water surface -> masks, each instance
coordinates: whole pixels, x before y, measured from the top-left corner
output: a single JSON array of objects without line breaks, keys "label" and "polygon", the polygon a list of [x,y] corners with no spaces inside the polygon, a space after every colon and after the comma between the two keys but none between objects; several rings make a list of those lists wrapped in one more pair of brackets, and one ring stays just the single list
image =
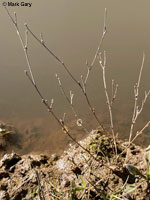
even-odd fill
[{"label": "water surface", "polygon": [[[127,138],[132,114],[134,100],[133,87],[137,79],[142,59],[143,50],[146,55],[140,90],[141,98],[145,90],[150,89],[150,82],[149,78],[150,72],[150,11],[149,13],[150,2],[137,0],[122,2],[118,0],[113,1],[101,0],[90,1],[90,0],[75,1],[71,0],[45,0],[44,2],[39,0],[32,0],[32,8],[16,7],[8,7],[12,15],[15,10],[18,17],[18,21],[21,31],[24,37],[24,22],[27,22],[37,36],[42,32],[45,40],[47,44],[66,64],[75,77],[79,80],[81,73],[84,77],[86,73],[86,59],[90,63],[94,55],[102,33],[104,8],[107,8],[107,29],[108,31],[103,44],[102,51],[106,49],[107,55],[107,66],[106,73],[109,92],[111,93],[111,80],[114,79],[119,85],[117,97],[113,108],[114,116],[115,129],[121,137]],[[0,8],[0,21],[1,27],[0,36],[0,47],[1,51],[0,68],[0,119],[6,122],[14,124],[24,136],[24,144],[21,152],[26,153],[33,151],[40,151],[57,152],[63,150],[70,141],[61,131],[52,117],[47,112],[36,93],[24,73],[24,69],[26,69],[26,61],[20,44],[14,28],[2,6]],[[78,87],[73,82],[58,62],[51,56],[30,36],[29,39],[29,52],[33,70],[37,83],[44,96],[49,100],[54,97],[54,109],[60,119],[65,111],[66,114],[66,122],[73,130],[73,135],[78,139],[86,135],[83,131],[76,127],[74,121],[75,120],[70,108],[61,93],[55,76],[55,72],[59,75],[66,91],[69,96],[70,89],[75,93],[74,102],[80,116],[83,120],[89,131],[93,129],[98,125],[92,116],[89,110],[86,102]],[[102,80],[102,72],[97,60],[88,80],[88,95],[99,117],[106,127],[109,125],[109,121],[108,110],[106,106]],[[136,126],[140,129],[150,117],[149,111],[150,103],[149,98]],[[147,131],[141,138],[144,146],[148,145],[149,136]]]}]

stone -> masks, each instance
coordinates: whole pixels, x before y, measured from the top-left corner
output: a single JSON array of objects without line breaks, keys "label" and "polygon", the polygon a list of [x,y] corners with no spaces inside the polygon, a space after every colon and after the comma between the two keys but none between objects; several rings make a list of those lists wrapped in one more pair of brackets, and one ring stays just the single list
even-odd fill
[{"label": "stone", "polygon": [[5,154],[4,156],[0,161],[0,167],[3,167],[3,165],[5,169],[8,169],[14,165],[21,160],[21,157],[15,153],[13,152],[10,154]]},{"label": "stone", "polygon": [[0,200],[9,200],[9,194],[5,191],[0,191]]}]

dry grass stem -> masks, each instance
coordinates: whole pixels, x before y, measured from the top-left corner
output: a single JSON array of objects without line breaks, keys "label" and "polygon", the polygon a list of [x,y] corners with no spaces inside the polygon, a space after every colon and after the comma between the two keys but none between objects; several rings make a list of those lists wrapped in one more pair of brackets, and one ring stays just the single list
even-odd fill
[{"label": "dry grass stem", "polygon": [[12,22],[16,30],[18,36],[20,40],[22,47],[23,48],[27,63],[30,74],[31,77],[34,84],[35,84],[35,82],[32,71],[30,63],[28,56],[28,51],[27,53],[28,47],[28,34],[27,30],[25,33],[26,37],[26,41],[25,45],[24,42],[20,33],[20,31],[18,27],[17,20],[17,16],[15,12],[14,13],[14,18],[16,19],[13,19],[8,10],[7,7],[4,6],[5,10]]},{"label": "dry grass stem", "polygon": [[139,131],[137,131],[135,136],[132,140],[131,143],[133,143],[137,137],[143,133],[145,129],[149,127],[150,125],[150,121],[148,121],[144,127]]},{"label": "dry grass stem", "polygon": [[58,82],[59,87],[62,93],[71,107],[72,110],[74,114],[75,118],[77,118],[77,113],[75,108],[73,104],[73,100],[74,94],[73,94],[71,90],[70,92],[70,100],[66,93],[63,87],[59,76],[56,74],[56,78]]},{"label": "dry grass stem", "polygon": [[118,84],[115,85],[115,90],[114,87],[114,80],[112,80],[112,93],[111,106],[111,108],[114,101],[116,98],[117,93],[118,89]]},{"label": "dry grass stem", "polygon": [[[142,99],[141,107],[138,106],[139,92],[140,83],[143,69],[144,65],[145,58],[145,54],[143,52],[143,57],[141,66],[139,75],[138,80],[134,87],[134,107],[132,119],[130,130],[129,137],[129,147],[132,139],[134,126],[135,126],[137,118],[138,118],[141,113],[143,109],[147,99],[150,93],[150,89],[147,93],[145,90],[145,95],[143,101]],[[139,132],[138,131],[136,135],[138,135]],[[143,130],[142,128],[141,130]],[[141,134],[141,131],[140,132]]]},{"label": "dry grass stem", "polygon": [[99,44],[97,49],[93,60],[90,66],[90,71],[91,69],[92,68],[99,53],[100,49],[102,45],[102,43],[104,39],[106,32],[107,34],[106,23],[107,14],[107,10],[105,7],[104,18],[104,23],[102,36]]},{"label": "dry grass stem", "polygon": [[37,170],[35,169],[34,168],[35,171],[38,183],[39,189],[38,193],[39,195],[40,200],[46,200],[45,197],[45,196],[41,183],[39,174]]},{"label": "dry grass stem", "polygon": [[88,62],[86,62],[87,69],[87,73],[84,81],[84,86],[86,90],[86,86],[87,82],[90,72],[92,69],[94,65],[96,59],[100,50],[105,36],[107,32],[106,23],[107,14],[107,10],[105,7],[104,16],[104,22],[102,35],[99,43],[95,54],[93,59],[89,67]]},{"label": "dry grass stem", "polygon": [[[101,53],[99,53],[98,57],[99,63],[102,69],[103,75],[103,80],[104,90],[106,97],[106,102],[108,107],[110,119],[110,125],[112,126],[110,126],[113,138],[115,150],[116,156],[117,154],[117,150],[116,141],[116,137],[114,131],[113,119],[112,110],[112,104],[109,97],[107,89],[106,76],[105,72],[106,64],[106,53],[104,50],[104,58],[102,61]],[[114,94],[117,95],[115,94],[117,91],[117,89],[115,89],[115,93],[113,91],[113,96],[114,98]]]},{"label": "dry grass stem", "polygon": [[78,115],[74,105],[73,104],[73,99],[74,95],[70,89],[70,98],[68,97],[61,82],[60,78],[56,73],[56,79],[58,80],[58,84],[61,91],[63,95],[67,101],[71,108],[74,114],[76,121],[77,126],[83,127],[82,128],[85,132],[89,134],[89,131],[87,129],[83,124],[83,122]]}]

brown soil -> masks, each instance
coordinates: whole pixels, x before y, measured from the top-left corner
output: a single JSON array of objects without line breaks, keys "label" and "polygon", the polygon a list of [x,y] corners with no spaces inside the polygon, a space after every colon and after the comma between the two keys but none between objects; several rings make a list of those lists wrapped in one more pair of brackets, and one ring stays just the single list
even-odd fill
[{"label": "brown soil", "polygon": [[[70,145],[69,149],[63,153],[60,157],[56,155],[49,156],[45,155],[28,155],[20,156],[13,152],[10,154],[6,154],[0,158],[0,200],[27,200],[38,199],[53,200],[57,199],[66,200],[91,200],[103,200],[112,199],[135,200],[150,200],[149,182],[144,179],[146,171],[146,162],[144,156],[146,150],[132,144],[129,150],[128,159],[127,158],[125,150],[128,144],[119,140],[117,143],[118,156],[117,160],[114,152],[113,141],[111,137],[104,135],[98,128],[96,131],[92,131],[90,135],[79,143],[86,148],[90,153],[96,157],[96,161],[86,152],[81,148],[76,145]],[[143,177],[137,174],[130,174],[125,164],[133,164],[143,175]]]}]

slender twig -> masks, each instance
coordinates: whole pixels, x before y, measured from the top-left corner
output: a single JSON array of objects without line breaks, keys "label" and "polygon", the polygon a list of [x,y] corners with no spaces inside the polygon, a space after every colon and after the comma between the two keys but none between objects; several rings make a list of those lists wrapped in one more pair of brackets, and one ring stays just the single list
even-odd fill
[{"label": "slender twig", "polygon": [[70,100],[71,106],[73,103],[73,99],[74,95],[70,89]]},{"label": "slender twig", "polygon": [[104,16],[104,22],[102,35],[100,39],[100,42],[99,43],[93,59],[89,67],[86,61],[87,68],[87,72],[84,82],[85,89],[86,87],[87,81],[91,70],[92,70],[93,67],[96,59],[100,50],[105,36],[107,32],[106,23],[107,14],[107,10],[105,7]]},{"label": "slender twig", "polygon": [[132,140],[131,143],[133,143],[137,137],[143,133],[145,129],[149,127],[150,125],[150,121],[148,121],[144,127],[139,131],[137,131],[135,136]]},{"label": "slender twig", "polygon": [[73,94],[71,90],[70,92],[70,100],[66,93],[63,87],[59,76],[56,74],[56,78],[58,82],[58,84],[62,93],[66,99],[68,103],[69,103],[76,119],[77,115],[77,113],[75,108],[73,104],[73,100],[74,94]]},{"label": "slender twig", "polygon": [[35,169],[34,168],[36,175],[37,179],[39,188],[39,194],[40,200],[45,200],[45,196],[41,183],[39,174],[37,170]]},{"label": "slender twig", "polygon": [[115,90],[114,87],[114,80],[112,80],[112,93],[111,106],[112,108],[113,103],[116,98],[117,93],[118,89],[118,84],[115,85]]},{"label": "slender twig", "polygon": [[105,9],[104,16],[104,21],[103,32],[102,37],[99,44],[94,58],[91,64],[91,68],[92,68],[96,59],[101,47],[104,37],[107,32],[106,25],[107,11],[106,7]]},{"label": "slender twig", "polygon": [[40,177],[38,172],[34,167],[31,161],[31,160],[32,159],[30,155],[29,157],[30,163],[29,161],[30,170],[34,171],[36,175],[37,180],[39,188],[38,192],[39,198],[41,200],[45,200],[45,197],[43,189],[41,184]]},{"label": "slender twig", "polygon": [[145,90],[145,95],[143,100],[142,101],[142,102],[140,109],[138,105],[139,94],[139,90],[141,78],[144,65],[145,58],[145,54],[143,52],[143,57],[141,66],[139,75],[138,80],[134,87],[134,107],[132,119],[130,130],[129,137],[129,145],[130,145],[132,138],[134,126],[137,120],[137,119],[141,113],[143,109],[147,99],[150,93],[150,89],[147,93]]},{"label": "slender twig", "polygon": [[80,79],[81,77],[81,82],[84,93],[86,93],[86,89],[85,85],[82,74],[81,76]]},{"label": "slender twig", "polygon": [[90,72],[90,68],[88,64],[88,61],[86,61],[87,71],[86,77],[84,81],[84,85],[86,89],[86,87],[87,82]]},{"label": "slender twig", "polygon": [[32,80],[34,83],[35,85],[35,82],[32,71],[29,59],[28,58],[28,54],[27,52],[28,48],[27,44],[28,46],[28,33],[26,30],[26,44],[24,44],[22,37],[20,33],[20,31],[18,27],[17,18],[17,16],[15,12],[14,13],[15,20],[13,19],[8,10],[7,7],[4,6],[5,10],[12,22],[16,30],[18,36],[20,40],[22,47],[24,51],[25,56],[27,61],[28,68],[30,73],[30,75],[32,79]]},{"label": "slender twig", "polygon": [[[104,60],[102,61],[101,53],[100,52],[98,57],[99,63],[102,69],[103,75],[103,82],[104,90],[106,98],[106,102],[108,107],[110,119],[110,126],[113,138],[113,139],[115,150],[116,156],[117,154],[117,150],[116,141],[116,137],[114,131],[113,118],[112,111],[112,107],[110,99],[108,93],[107,89],[106,76],[105,72],[106,64],[106,53],[104,50]],[[114,97],[114,94],[113,95]]]},{"label": "slender twig", "polygon": [[[73,103],[73,99],[74,95],[71,90],[70,93],[70,100],[66,93],[61,82],[60,78],[56,73],[56,79],[58,80],[58,84],[63,95],[67,101],[71,108],[74,114],[75,118],[77,121],[77,125],[82,127],[85,132],[89,134],[89,132],[83,124],[82,120],[80,118],[77,113],[77,112]],[[80,120],[80,124],[79,122]]]}]

